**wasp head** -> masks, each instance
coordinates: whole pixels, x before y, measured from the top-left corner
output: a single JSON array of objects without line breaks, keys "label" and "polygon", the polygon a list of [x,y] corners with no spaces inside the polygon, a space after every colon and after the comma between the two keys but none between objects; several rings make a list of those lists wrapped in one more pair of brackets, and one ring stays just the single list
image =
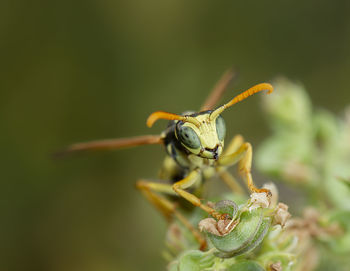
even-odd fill
[{"label": "wasp head", "polygon": [[226,127],[223,118],[219,115],[214,119],[210,118],[212,111],[207,111],[203,112],[197,113],[188,116],[191,121],[177,121],[175,131],[175,135],[179,142],[190,152],[194,154],[203,158],[214,159],[218,159],[218,158],[222,152],[224,144],[224,139],[226,131]]},{"label": "wasp head", "polygon": [[232,100],[214,110],[204,111],[199,113],[183,115],[179,115],[162,111],[158,111],[151,114],[147,120],[147,124],[150,128],[157,119],[177,120],[175,132],[175,136],[186,149],[192,153],[201,157],[211,159],[218,159],[223,150],[224,140],[226,130],[224,121],[221,114],[224,110],[254,94],[266,89],[268,94],[273,91],[273,87],[267,83],[262,83],[254,86],[233,98]]}]

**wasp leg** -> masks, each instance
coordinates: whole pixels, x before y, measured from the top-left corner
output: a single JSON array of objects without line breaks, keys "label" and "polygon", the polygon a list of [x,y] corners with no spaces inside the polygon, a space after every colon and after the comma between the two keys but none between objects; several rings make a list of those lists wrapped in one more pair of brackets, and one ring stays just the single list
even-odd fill
[{"label": "wasp leg", "polygon": [[229,173],[225,168],[217,168],[217,171],[219,176],[232,191],[232,192],[237,194],[244,195],[246,194],[244,190],[241,185],[237,182],[236,178]]},{"label": "wasp leg", "polygon": [[222,216],[223,215],[218,212],[217,212],[212,208],[206,205],[201,203],[200,199],[194,195],[184,190],[185,189],[191,187],[194,183],[200,179],[201,175],[200,174],[200,170],[196,169],[191,172],[188,176],[172,185],[172,188],[176,193],[190,202],[194,205],[200,208],[218,220],[220,220]]},{"label": "wasp leg", "polygon": [[[220,167],[220,166],[215,168],[219,176],[233,192],[239,194],[243,195],[246,193],[245,192],[241,185],[237,182],[236,178],[229,173],[226,169],[225,167]],[[244,142],[244,138],[240,135],[236,135],[230,142],[223,152],[222,156],[226,156],[231,154],[237,151]]]},{"label": "wasp leg", "polygon": [[171,186],[170,186],[166,184],[150,182],[143,180],[139,180],[136,184],[136,188],[140,190],[141,192],[147,199],[149,201],[162,213],[167,220],[167,221],[171,221],[171,219],[175,209],[175,205],[170,201],[164,197],[160,195],[153,192],[152,190],[154,190],[158,192],[164,192],[168,194],[172,194],[175,195],[174,191],[172,191]]},{"label": "wasp leg", "polygon": [[222,156],[225,156],[231,154],[235,152],[241,147],[244,142],[244,140],[243,136],[239,135],[236,135],[230,142],[227,146],[225,144],[225,148],[223,153]]},{"label": "wasp leg", "polygon": [[206,205],[201,203],[200,199],[194,195],[184,190],[190,187],[201,178],[200,169],[195,169],[188,174],[185,178],[177,182],[172,185],[168,184],[150,182],[140,181],[137,184],[137,188],[146,188],[156,192],[160,192],[172,195],[178,195],[184,198],[191,203],[196,206],[200,208],[212,216],[218,219],[221,219],[221,214],[217,212],[212,208]]},{"label": "wasp leg", "polygon": [[203,250],[207,247],[206,241],[196,228],[189,222],[187,218],[180,213],[176,208],[176,204],[175,204],[166,198],[152,191],[153,190],[159,192],[164,192],[164,193],[176,195],[175,191],[172,189],[171,185],[159,183],[150,182],[143,180],[139,180],[136,185],[136,186],[149,201],[162,213],[169,223],[174,215],[186,228],[188,228],[200,245],[200,249]]},{"label": "wasp leg", "polygon": [[236,151],[230,154],[225,155],[221,156],[219,160],[218,161],[218,165],[221,166],[228,166],[233,165],[239,162],[239,171],[242,176],[245,180],[250,191],[258,193],[265,192],[269,194],[271,192],[267,189],[260,189],[255,187],[251,174],[252,156],[252,147],[250,143],[243,143]]}]

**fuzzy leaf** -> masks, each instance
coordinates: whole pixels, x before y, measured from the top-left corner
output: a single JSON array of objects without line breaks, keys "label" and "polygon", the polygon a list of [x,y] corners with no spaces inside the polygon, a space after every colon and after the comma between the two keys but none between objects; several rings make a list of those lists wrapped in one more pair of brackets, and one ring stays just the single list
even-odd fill
[{"label": "fuzzy leaf", "polygon": [[212,243],[215,248],[222,252],[231,254],[240,251],[251,244],[259,230],[262,223],[262,209],[258,208],[251,212],[245,211],[241,216],[240,221],[236,227],[228,234],[224,236],[218,236],[208,233],[208,236]]},{"label": "fuzzy leaf", "polygon": [[217,202],[215,205],[215,210],[221,213],[226,214],[230,214],[232,217],[235,216],[238,210],[238,207],[236,203],[230,200],[224,200]]},{"label": "fuzzy leaf", "polygon": [[266,235],[270,227],[271,223],[271,219],[269,218],[264,218],[260,226],[259,227],[258,231],[255,235],[253,239],[248,246],[237,252],[233,255],[231,256],[235,256],[243,254],[252,250],[256,248],[262,241]]},{"label": "fuzzy leaf", "polygon": [[339,223],[342,228],[343,228],[344,232],[343,234],[331,240],[330,239],[331,246],[333,251],[337,253],[350,253],[350,211],[336,211],[332,216],[330,220],[331,222],[335,222]]},{"label": "fuzzy leaf", "polygon": [[[188,251],[181,256],[179,260],[177,270],[180,271],[200,271],[206,268],[212,267],[214,256],[210,254],[197,250],[190,250],[192,251]],[[172,268],[174,268],[173,265]]]},{"label": "fuzzy leaf", "polygon": [[227,271],[264,271],[264,267],[263,269],[257,262],[251,261],[244,261],[236,263],[230,267],[225,270]]}]

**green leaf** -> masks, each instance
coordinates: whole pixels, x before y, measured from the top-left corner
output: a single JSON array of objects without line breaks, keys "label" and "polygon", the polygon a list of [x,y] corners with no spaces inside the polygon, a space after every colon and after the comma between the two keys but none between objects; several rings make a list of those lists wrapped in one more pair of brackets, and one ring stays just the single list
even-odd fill
[{"label": "green leaf", "polygon": [[258,262],[250,261],[244,261],[236,263],[235,264],[226,269],[226,271],[262,271],[266,270],[257,263]]},{"label": "green leaf", "polygon": [[[178,264],[178,269],[176,270],[183,271],[200,271],[206,268],[207,268],[211,267],[214,263],[214,255],[212,254],[208,254],[208,253],[197,250],[190,250],[183,254],[180,258]],[[173,265],[171,270],[175,270]]]},{"label": "green leaf", "polygon": [[329,240],[330,244],[331,247],[333,251],[339,254],[343,253],[346,254],[350,253],[350,211],[340,210],[342,211],[338,211],[334,212],[330,218],[330,223],[335,222],[339,224],[343,230],[344,232],[340,236],[336,236],[332,239]]},{"label": "green leaf", "polygon": [[266,235],[270,227],[271,223],[271,219],[269,218],[264,218],[261,225],[259,227],[258,231],[255,235],[255,236],[248,246],[247,246],[241,250],[236,252],[231,256],[237,256],[243,254],[252,250],[256,248],[262,241]]},{"label": "green leaf", "polygon": [[220,251],[225,253],[219,255],[225,257],[225,254],[228,256],[237,252],[241,251],[245,248],[252,245],[262,223],[263,219],[263,211],[260,207],[250,212],[248,211],[242,213],[238,225],[228,234],[224,236],[219,236],[209,233],[208,232],[208,236],[214,247]]},{"label": "green leaf", "polygon": [[268,266],[274,263],[280,262],[283,271],[288,271],[293,270],[295,262],[295,255],[294,255],[290,253],[278,251],[271,251],[260,256],[259,261],[263,263],[265,265],[263,266]]},{"label": "green leaf", "polygon": [[223,214],[229,214],[233,217],[235,217],[237,213],[238,209],[238,207],[236,203],[230,200],[224,200],[217,202],[215,205],[215,210]]}]

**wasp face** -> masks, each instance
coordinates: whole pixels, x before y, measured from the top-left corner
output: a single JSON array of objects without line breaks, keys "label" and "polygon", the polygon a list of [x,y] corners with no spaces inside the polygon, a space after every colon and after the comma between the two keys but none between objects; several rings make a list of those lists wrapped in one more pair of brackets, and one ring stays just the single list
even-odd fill
[{"label": "wasp face", "polygon": [[225,123],[222,117],[219,115],[214,119],[210,119],[210,115],[212,111],[208,111],[197,114],[190,115],[198,121],[197,125],[192,122],[180,121],[177,122],[176,127],[175,134],[177,138],[184,147],[192,153],[196,155],[204,158],[213,159],[218,159],[218,158],[222,152],[226,130]]},{"label": "wasp face", "polygon": [[175,135],[179,141],[186,149],[194,154],[204,158],[213,159],[218,159],[221,153],[223,148],[225,132],[226,130],[224,121],[220,115],[226,109],[254,94],[263,90],[267,90],[269,95],[273,90],[273,87],[267,83],[263,83],[254,86],[233,98],[232,100],[214,110],[204,111],[197,114],[187,115],[179,115],[162,111],[156,111],[149,116],[147,120],[147,124],[150,128],[158,119],[177,120]]}]

